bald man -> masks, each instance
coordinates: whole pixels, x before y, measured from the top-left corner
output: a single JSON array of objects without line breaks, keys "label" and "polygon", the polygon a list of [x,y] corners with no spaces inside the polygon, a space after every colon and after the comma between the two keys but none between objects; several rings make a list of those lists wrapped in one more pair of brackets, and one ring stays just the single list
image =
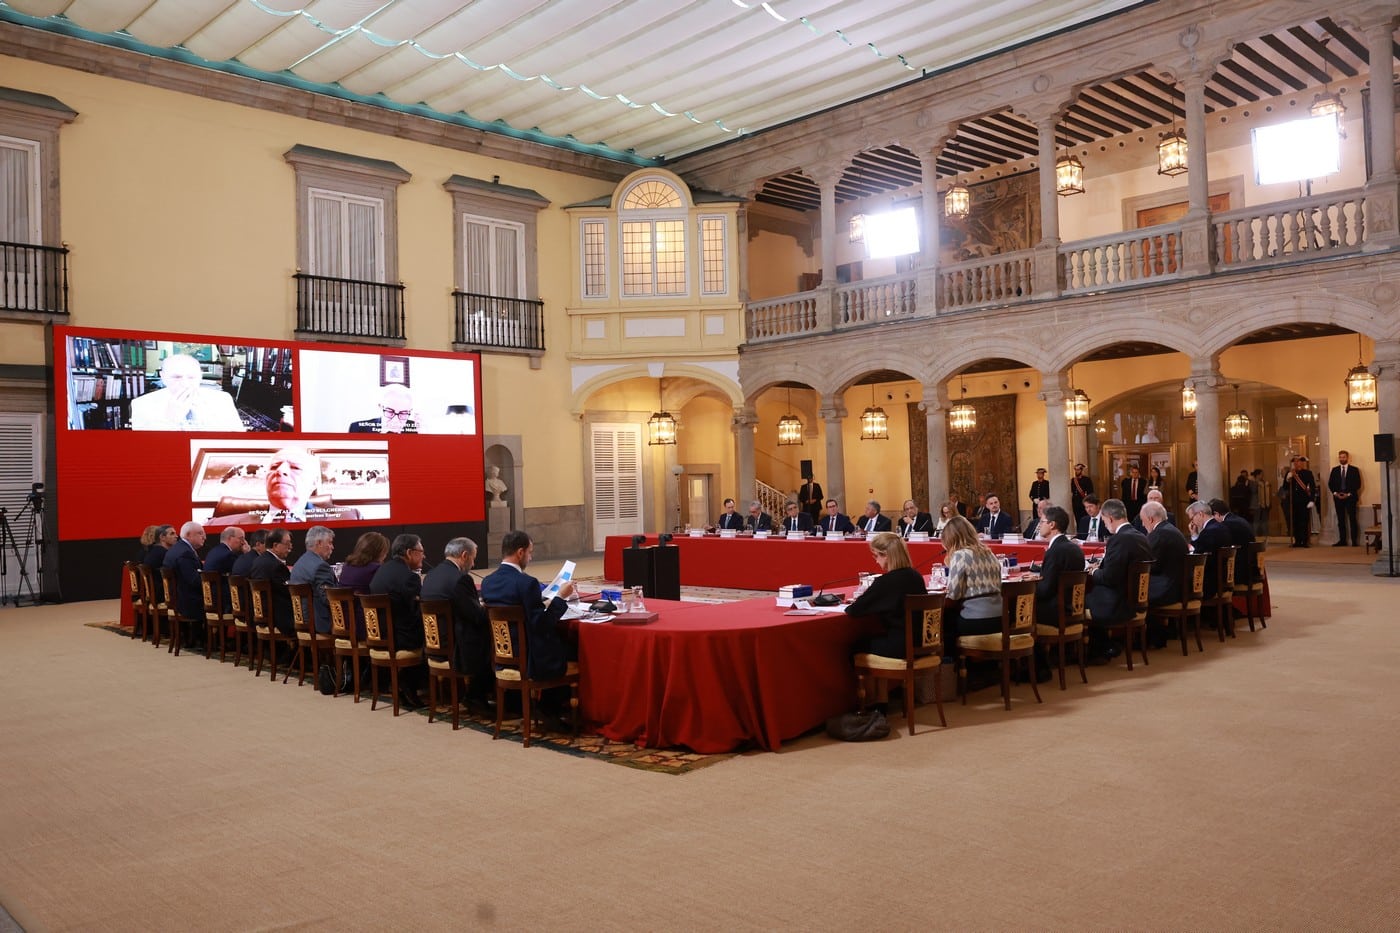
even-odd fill
[{"label": "bald man", "polygon": [[380,416],[351,423],[348,428],[348,433],[418,433],[418,424],[411,390],[406,386],[398,384],[389,384],[382,388],[379,402]]}]

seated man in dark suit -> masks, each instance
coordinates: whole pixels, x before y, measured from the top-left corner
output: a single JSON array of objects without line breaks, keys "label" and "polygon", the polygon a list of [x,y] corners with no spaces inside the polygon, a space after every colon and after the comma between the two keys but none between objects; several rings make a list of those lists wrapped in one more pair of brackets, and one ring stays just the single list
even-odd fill
[{"label": "seated man in dark suit", "polygon": [[1126,509],[1122,500],[1109,499],[1101,506],[1100,515],[1110,531],[1102,561],[1092,575],[1092,585],[1086,597],[1086,609],[1090,616],[1090,660],[1094,663],[1104,663],[1119,652],[1109,642],[1105,629],[1107,624],[1130,618],[1135,611],[1136,593],[1130,591],[1129,566],[1135,562],[1153,560],[1153,554],[1145,536],[1132,527],[1127,518]]},{"label": "seated man in dark suit", "polygon": [[1084,497],[1083,503],[1085,514],[1078,519],[1076,537],[1082,540],[1091,541],[1100,541],[1105,539],[1108,533],[1107,528],[1099,513],[1100,501],[1096,495],[1090,493]]},{"label": "seated man in dark suit", "polygon": [[[421,581],[419,574],[424,558],[424,548],[418,535],[406,533],[396,536],[391,545],[389,558],[376,571],[370,583],[370,594],[389,596],[396,652],[421,650],[425,644],[419,600],[421,593]],[[416,711],[425,705],[415,695],[415,691],[426,684],[426,661],[424,665],[400,669],[400,705]]]},{"label": "seated man in dark suit", "polygon": [[286,562],[292,549],[292,540],[290,532],[284,529],[273,529],[267,532],[265,552],[256,558],[248,575],[251,580],[270,580],[272,621],[276,629],[285,635],[295,635],[290,595],[286,585],[290,580],[290,569]]},{"label": "seated man in dark suit", "polygon": [[715,526],[717,530],[742,530],[744,526],[744,517],[736,511],[736,504],[734,499],[726,498],[723,503],[724,510],[717,520]]},{"label": "seated man in dark suit", "polygon": [[290,522],[352,520],[362,517],[356,508],[336,505],[326,497],[316,497],[316,490],[321,480],[321,464],[319,456],[313,451],[299,447],[287,447],[275,452],[269,462],[266,478],[267,504],[247,503],[247,511],[218,515],[205,522],[206,527],[218,527],[275,522]]},{"label": "seated man in dark suit", "polygon": [[226,612],[229,605],[228,584],[227,579],[237,559],[247,548],[247,542],[245,532],[237,526],[230,526],[221,533],[219,542],[208,552],[203,563],[203,570],[218,572],[221,576],[222,599]]},{"label": "seated man in dark suit", "polygon": [[[1160,489],[1156,487],[1149,487],[1146,494],[1146,502],[1154,502],[1163,505],[1165,516],[1165,523],[1173,526],[1177,524],[1173,513],[1166,509],[1163,495]],[[1142,521],[1140,510],[1138,517],[1133,520],[1133,525],[1140,531],[1147,535],[1148,531]]]},{"label": "seated man in dark suit", "polygon": [[1252,525],[1247,519],[1235,512],[1230,510],[1226,502],[1218,498],[1213,498],[1208,502],[1213,518],[1224,525],[1230,539],[1230,543],[1240,548],[1242,553],[1245,548],[1256,540]]},{"label": "seated man in dark suit", "polygon": [[189,521],[181,527],[178,539],[171,545],[164,558],[163,567],[174,570],[176,581],[176,607],[183,618],[194,623],[185,633],[185,640],[193,650],[202,650],[205,638],[205,629],[203,625],[205,618],[201,580],[198,574],[203,567],[197,551],[206,541],[205,529],[197,522]]},{"label": "seated man in dark suit", "polygon": [[824,533],[837,532],[848,534],[854,532],[854,526],[847,516],[839,511],[839,505],[836,499],[827,499],[825,504],[826,510],[818,525],[818,530]]},{"label": "seated man in dark suit", "polygon": [[1188,505],[1187,512],[1190,527],[1194,535],[1194,545],[1195,553],[1208,555],[1205,571],[1205,595],[1216,596],[1218,573],[1217,560],[1216,556],[1219,548],[1233,545],[1229,530],[1222,520],[1218,520],[1213,516],[1210,504],[1206,501],[1196,500]]},{"label": "seated man in dark suit", "polygon": [[1139,518],[1145,527],[1148,542],[1153,552],[1154,561],[1149,588],[1149,605],[1161,605],[1178,601],[1180,597],[1184,562],[1189,552],[1189,544],[1183,534],[1173,525],[1166,521],[1166,511],[1160,502],[1149,501],[1140,509]]},{"label": "seated man in dark suit", "polygon": [[[334,572],[328,561],[333,549],[334,532],[327,527],[318,525],[308,530],[305,537],[306,551],[291,568],[289,583],[308,584],[312,586],[312,602],[315,631],[326,635],[331,632],[331,619],[330,608],[325,589],[338,585]],[[328,681],[333,690],[324,692],[333,692],[334,684]]]},{"label": "seated man in dark suit", "polygon": [[987,494],[985,502],[985,508],[975,525],[978,534],[984,534],[993,539],[1000,539],[1003,535],[1014,531],[1014,524],[1011,516],[1000,509],[999,497],[995,494]]},{"label": "seated man in dark suit", "polygon": [[898,521],[898,534],[907,540],[912,533],[923,532],[932,535],[934,528],[934,522],[931,514],[920,511],[915,500],[909,499],[903,503],[901,516]]},{"label": "seated man in dark suit", "polygon": [[1029,520],[1022,533],[1022,538],[1028,541],[1037,540],[1044,540],[1041,536],[1042,531],[1045,527],[1044,521],[1047,510],[1054,505],[1049,499],[1045,498],[1040,500],[1035,510],[1035,514]]},{"label": "seated man in dark suit", "polygon": [[863,516],[856,521],[856,530],[867,535],[892,530],[892,524],[889,518],[881,514],[881,507],[878,501],[872,499],[867,502]]},{"label": "seated man in dark suit", "polygon": [[[1040,523],[1040,536],[1049,540],[1040,567],[1040,578],[1036,584],[1036,623],[1057,628],[1059,623],[1059,597],[1060,577],[1064,572],[1081,571],[1085,568],[1085,559],[1082,550],[1067,534],[1070,518],[1065,509],[1047,503],[1043,507],[1044,516]],[[1052,675],[1049,659],[1044,648],[1036,644],[1036,674],[1041,681],[1049,680]]]},{"label": "seated man in dark suit", "polygon": [[487,698],[494,693],[494,679],[491,669],[491,651],[489,622],[470,571],[477,555],[477,545],[470,538],[459,537],[449,540],[444,549],[444,560],[429,571],[422,581],[422,600],[446,600],[451,604],[455,653],[453,669],[470,677],[468,702],[484,709]]},{"label": "seated man in dark suit", "polygon": [[[533,679],[557,678],[567,672],[569,661],[576,659],[578,647],[568,640],[560,621],[567,608],[567,598],[576,590],[573,581],[564,583],[558,594],[545,605],[540,582],[526,572],[533,554],[533,543],[529,535],[521,530],[505,534],[502,545],[503,559],[497,570],[483,580],[480,597],[486,605],[522,606],[525,613],[525,634],[528,656],[528,675]],[[556,720],[548,725],[557,731],[568,728],[558,719],[561,698],[545,696],[542,705],[549,708]],[[521,633],[513,632],[514,637],[521,637]]]},{"label": "seated man in dark suit", "polygon": [[255,529],[246,533],[244,540],[245,544],[244,550],[238,554],[229,569],[229,575],[248,577],[251,573],[254,563],[266,550],[266,543],[267,531],[263,529]]},{"label": "seated man in dark suit", "polygon": [[785,516],[782,522],[781,530],[788,533],[801,532],[810,533],[813,529],[812,517],[804,511],[800,510],[799,503],[790,499],[785,504]]},{"label": "seated man in dark suit", "polygon": [[773,531],[772,516],[762,510],[762,506],[759,501],[755,500],[749,504],[749,514],[745,522],[745,529],[751,532],[764,531]]}]

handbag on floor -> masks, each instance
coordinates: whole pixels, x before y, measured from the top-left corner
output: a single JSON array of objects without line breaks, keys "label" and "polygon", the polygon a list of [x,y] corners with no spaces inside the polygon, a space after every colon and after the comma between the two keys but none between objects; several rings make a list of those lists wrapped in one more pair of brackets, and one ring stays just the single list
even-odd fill
[{"label": "handbag on floor", "polygon": [[836,740],[855,742],[875,740],[887,737],[890,732],[890,726],[884,713],[878,710],[871,710],[864,712],[850,712],[833,717],[827,721],[826,728],[827,734]]}]

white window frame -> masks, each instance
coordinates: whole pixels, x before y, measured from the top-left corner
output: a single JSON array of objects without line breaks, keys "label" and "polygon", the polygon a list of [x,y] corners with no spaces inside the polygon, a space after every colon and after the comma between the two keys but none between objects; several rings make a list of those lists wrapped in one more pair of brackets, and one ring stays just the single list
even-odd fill
[{"label": "white window frame", "polygon": [[[527,229],[524,223],[464,212],[460,217],[462,280],[462,291],[502,298],[527,299],[526,252],[526,241]],[[469,266],[470,254],[467,246],[469,225],[485,226],[489,231],[488,242],[487,276],[489,283],[486,292],[479,292],[467,287],[471,271]],[[501,229],[510,229],[516,234],[515,277],[512,290],[503,289],[496,232]]]},{"label": "white window frame", "polygon": [[[610,275],[611,264],[608,260],[609,248],[608,221],[602,218],[586,218],[580,220],[580,295],[587,300],[605,299],[609,297],[611,276]],[[602,274],[601,290],[597,292],[590,292],[588,242],[587,234],[590,226],[595,226],[601,231],[602,245],[600,256],[600,270]]]},{"label": "white window frame", "polygon": [[[618,268],[619,296],[623,299],[646,299],[682,297],[691,294],[690,277],[693,263],[689,254],[689,233],[687,221],[688,211],[681,209],[619,211],[619,237]],[[682,241],[679,252],[683,266],[683,270],[678,290],[663,292],[658,290],[657,249],[657,234],[656,225],[660,222],[678,222]],[[649,225],[651,246],[650,260],[651,272],[649,289],[644,292],[628,292],[626,280],[626,227],[630,224]]]},{"label": "white window frame", "polygon": [[[728,264],[729,226],[726,214],[702,214],[697,217],[698,275],[702,296],[727,295],[729,291],[729,268]],[[705,257],[706,248],[705,225],[711,221],[718,222],[720,226],[720,270],[721,284],[718,290],[706,288],[705,284],[707,271]]]},{"label": "white window frame", "polygon": [[[25,188],[24,195],[28,205],[29,229],[24,236],[12,241],[33,245],[43,245],[43,210],[41,176],[42,145],[39,141],[4,135],[0,135],[0,148],[12,149],[24,152],[28,155],[28,178]],[[6,240],[5,236],[0,236],[0,240]],[[9,192],[0,192],[8,196]]]},{"label": "white window frame", "polygon": [[[307,189],[307,229],[308,247],[307,270],[308,274],[345,279],[358,279],[350,273],[351,232],[349,210],[352,203],[374,208],[374,270],[367,280],[382,283],[386,282],[385,229],[386,206],[383,199],[352,194],[329,189],[312,187]],[[322,234],[317,228],[316,215],[313,205],[317,200],[338,202],[341,208],[340,259],[341,267],[338,274],[317,268],[317,251],[314,246]]]},{"label": "white window frame", "polygon": [[377,253],[377,261],[381,268],[379,282],[392,285],[398,281],[397,189],[412,177],[408,172],[391,162],[297,144],[282,155],[296,173],[297,268],[309,274],[320,274],[313,271],[313,226],[310,191],[327,192],[340,197],[375,200],[382,204],[377,226],[381,232],[382,246]]}]

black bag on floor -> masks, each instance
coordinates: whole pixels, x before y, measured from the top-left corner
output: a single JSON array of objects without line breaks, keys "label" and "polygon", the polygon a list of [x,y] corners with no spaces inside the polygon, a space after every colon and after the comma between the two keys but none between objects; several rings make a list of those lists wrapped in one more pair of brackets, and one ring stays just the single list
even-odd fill
[{"label": "black bag on floor", "polygon": [[865,712],[849,712],[830,718],[826,724],[826,733],[837,740],[856,742],[883,739],[889,735],[890,727],[885,714],[878,710],[870,710]]}]

